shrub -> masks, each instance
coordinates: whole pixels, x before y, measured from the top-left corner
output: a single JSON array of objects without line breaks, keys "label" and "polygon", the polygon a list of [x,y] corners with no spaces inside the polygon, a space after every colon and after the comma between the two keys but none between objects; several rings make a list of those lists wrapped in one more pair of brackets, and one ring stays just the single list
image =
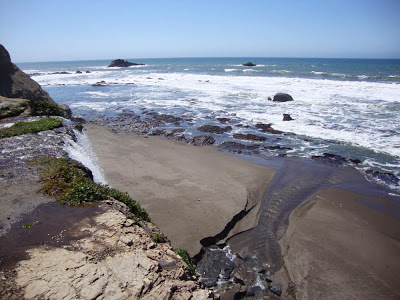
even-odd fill
[{"label": "shrub", "polygon": [[165,239],[164,235],[159,233],[153,233],[151,236],[152,240],[157,243],[164,243],[166,242]]},{"label": "shrub", "polygon": [[60,116],[64,117],[65,115],[64,111],[58,104],[48,101],[40,100],[30,101],[31,113],[34,116],[40,116],[44,115],[49,116]]},{"label": "shrub", "polygon": [[31,163],[42,166],[41,175],[41,181],[43,181],[42,192],[55,197],[63,203],[76,206],[82,204],[112,198],[125,204],[138,220],[153,222],[145,209],[141,208],[140,204],[131,198],[127,193],[123,193],[106,185],[103,185],[93,182],[91,176],[85,168],[77,162],[64,158],[41,158],[30,161]]},{"label": "shrub", "polygon": [[48,130],[51,130],[62,126],[62,122],[60,120],[53,118],[45,118],[37,121],[27,122],[17,122],[12,126],[8,128],[4,128],[0,129],[0,138],[10,137],[30,133],[35,133]]},{"label": "shrub", "polygon": [[182,258],[189,268],[190,272],[193,274],[195,274],[195,268],[196,266],[192,263],[189,255],[186,249],[177,247],[179,248],[175,248],[174,251],[176,253],[180,256],[182,257]]}]

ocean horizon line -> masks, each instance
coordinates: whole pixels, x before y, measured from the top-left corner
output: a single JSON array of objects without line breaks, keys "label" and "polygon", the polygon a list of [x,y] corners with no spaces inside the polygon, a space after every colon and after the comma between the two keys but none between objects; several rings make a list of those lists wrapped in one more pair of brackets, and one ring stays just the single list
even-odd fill
[{"label": "ocean horizon line", "polygon": [[357,57],[304,57],[274,56],[196,56],[183,56],[179,57],[148,57],[138,58],[140,57],[132,58],[120,58],[122,57],[114,58],[85,59],[67,60],[60,60],[38,61],[13,61],[17,64],[32,63],[56,63],[79,62],[102,61],[111,61],[116,59],[133,60],[143,60],[150,59],[148,60],[169,59],[243,59],[305,59],[328,60],[376,60],[394,61],[399,60],[400,58],[375,58],[371,57],[367,58]]}]

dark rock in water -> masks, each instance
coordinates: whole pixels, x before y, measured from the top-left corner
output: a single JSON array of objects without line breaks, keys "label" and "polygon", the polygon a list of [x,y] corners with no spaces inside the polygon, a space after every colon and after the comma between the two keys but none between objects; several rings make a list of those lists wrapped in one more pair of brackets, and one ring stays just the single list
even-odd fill
[{"label": "dark rock in water", "polygon": [[395,175],[391,173],[383,173],[378,171],[368,170],[365,173],[377,179],[381,180],[386,183],[389,184],[399,185],[400,179]]},{"label": "dark rock in water", "polygon": [[268,97],[267,100],[272,101],[272,98],[270,97]]},{"label": "dark rock in water", "polygon": [[50,73],[53,75],[64,75],[71,74],[71,73],[64,71],[60,71],[62,72],[56,72]]},{"label": "dark rock in water", "polygon": [[264,149],[269,150],[293,150],[292,148],[288,147],[283,147],[279,145],[275,146],[264,146]]},{"label": "dark rock in water", "polygon": [[259,148],[261,146],[258,144],[250,145],[246,145],[239,143],[231,141],[225,141],[227,142],[223,142],[219,147],[220,148],[228,151],[234,153],[240,154],[244,151],[249,150],[254,150]]},{"label": "dark rock in water", "polygon": [[234,133],[233,138],[238,139],[244,140],[261,141],[265,141],[266,139],[266,137],[254,135],[255,134],[235,134]]},{"label": "dark rock in water", "polygon": [[293,101],[293,99],[291,95],[284,93],[276,93],[273,98],[273,102],[284,102]]},{"label": "dark rock in water", "polygon": [[252,67],[257,65],[252,63],[252,62],[248,62],[241,65],[249,67]]},{"label": "dark rock in water", "polygon": [[215,139],[213,137],[209,136],[196,136],[196,137],[188,139],[187,140],[188,143],[196,146],[200,146],[211,145],[215,143]]},{"label": "dark rock in water", "polygon": [[335,154],[328,153],[324,153],[322,154],[324,155],[320,156],[315,155],[311,157],[313,159],[329,163],[338,164],[340,165],[348,161],[347,160],[347,159],[339,155]]},{"label": "dark rock in water", "polygon": [[133,63],[126,60],[118,59],[115,60],[114,59],[108,67],[125,67],[136,66],[143,65],[145,64]]},{"label": "dark rock in water", "polygon": [[90,71],[86,71],[86,73],[92,73]]},{"label": "dark rock in water", "polygon": [[76,74],[82,74],[82,71],[78,71],[80,70],[76,71]]},{"label": "dark rock in water", "polygon": [[349,159],[352,163],[356,164],[360,164],[362,162],[358,159]]},{"label": "dark rock in water", "polygon": [[11,61],[10,55],[3,45],[0,44],[0,95],[9,98],[14,98],[27,99],[33,101],[40,100],[49,101],[55,103],[48,93],[41,88],[39,84],[30,78],[27,74],[22,71],[14,64]]},{"label": "dark rock in water", "polygon": [[217,118],[217,119],[220,123],[225,124],[230,121],[232,120],[229,118]]},{"label": "dark rock in water", "polygon": [[277,130],[274,129],[270,126],[273,124],[269,124],[257,123],[255,127],[262,130],[264,133],[279,134],[283,134],[284,132]]},{"label": "dark rock in water", "polygon": [[160,114],[160,115],[155,114],[154,117],[155,120],[164,122],[169,123],[178,123],[183,120],[182,118],[173,116],[173,115]]},{"label": "dark rock in water", "polygon": [[196,129],[203,132],[208,132],[217,134],[221,134],[225,132],[231,131],[232,129],[232,127],[230,126],[222,127],[211,125],[204,125]]},{"label": "dark rock in water", "polygon": [[101,82],[97,82],[94,84],[91,85],[94,87],[105,86],[109,85],[104,81],[99,81]]},{"label": "dark rock in water", "polygon": [[291,114],[283,114],[283,121],[290,121],[294,119],[289,115]]},{"label": "dark rock in water", "polygon": [[204,285],[208,287],[215,286],[220,278],[221,279],[227,280],[230,278],[235,265],[232,261],[228,258],[223,250],[217,249],[219,250],[208,251],[205,258],[200,261],[196,269],[196,271],[202,274],[201,281]]}]

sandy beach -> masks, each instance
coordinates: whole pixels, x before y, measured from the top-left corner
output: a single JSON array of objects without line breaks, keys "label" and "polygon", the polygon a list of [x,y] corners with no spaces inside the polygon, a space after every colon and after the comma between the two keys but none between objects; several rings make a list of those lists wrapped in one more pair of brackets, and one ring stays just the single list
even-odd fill
[{"label": "sandy beach", "polygon": [[224,154],[211,147],[196,147],[175,141],[165,140],[160,137],[148,137],[131,135],[115,134],[104,127],[88,124],[86,132],[96,153],[107,180],[110,185],[122,191],[127,192],[135,199],[149,212],[151,217],[172,242],[172,246],[186,248],[191,256],[198,253],[202,247],[199,241],[203,238],[215,235],[222,231],[231,218],[244,209],[248,210],[261,201],[269,182],[274,174],[274,169],[254,164],[249,161]]},{"label": "sandy beach", "polygon": [[[219,233],[235,214],[244,209],[254,208],[233,231],[240,232],[256,226],[259,216],[260,202],[275,173],[273,169],[222,153],[211,147],[196,147],[158,137],[148,137],[113,133],[104,127],[88,124],[85,131],[89,137],[109,184],[130,194],[146,208],[155,222],[168,237],[174,247],[186,247],[191,255],[197,254],[201,247],[200,239]],[[398,276],[400,269],[400,220],[387,212],[399,210],[393,206],[393,199],[389,200],[382,196],[371,196],[369,190],[362,194],[338,188],[324,188],[291,213],[286,231],[280,232],[281,237],[279,241],[283,258],[283,266],[272,278],[283,290],[282,299],[397,299],[400,295],[400,282]]]},{"label": "sandy beach", "polygon": [[[317,194],[295,210],[289,218],[289,226],[280,241],[284,262],[284,267],[273,277],[284,290],[289,287],[291,299],[400,299],[400,279],[398,275],[400,270],[400,224],[398,218],[384,212],[393,209],[390,203],[384,198],[365,195],[339,189],[328,189]],[[371,206],[379,209],[372,209]]]}]

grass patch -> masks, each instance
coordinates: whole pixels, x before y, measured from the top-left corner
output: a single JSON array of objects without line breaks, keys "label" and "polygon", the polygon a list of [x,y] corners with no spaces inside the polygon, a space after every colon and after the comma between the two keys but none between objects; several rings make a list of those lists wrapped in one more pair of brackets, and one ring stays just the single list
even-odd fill
[{"label": "grass patch", "polygon": [[177,247],[179,248],[175,248],[174,251],[176,253],[180,256],[182,257],[182,258],[189,268],[190,272],[193,274],[195,274],[195,268],[196,266],[192,263],[189,255],[186,249]]},{"label": "grass patch", "polygon": [[42,192],[56,198],[63,203],[75,206],[91,202],[112,198],[125,204],[137,219],[150,222],[152,221],[146,210],[145,210],[134,200],[126,193],[123,193],[106,185],[103,185],[93,182],[92,177],[88,170],[76,161],[64,158],[40,158],[31,161],[31,164],[39,165],[41,169]]},{"label": "grass patch", "polygon": [[34,223],[30,222],[29,223],[25,223],[23,224],[23,228],[29,228],[34,226]]},{"label": "grass patch", "polygon": [[165,243],[166,241],[164,235],[159,233],[154,233],[150,235],[152,236],[151,237],[154,242],[159,243]]},{"label": "grass patch", "polygon": [[42,115],[51,116],[60,116],[64,117],[65,113],[63,109],[57,104],[49,101],[40,100],[30,101],[31,113],[34,116],[44,116]]},{"label": "grass patch", "polygon": [[35,133],[48,130],[51,130],[62,126],[62,121],[54,118],[45,118],[37,121],[27,122],[17,122],[12,126],[8,128],[4,128],[0,129],[0,138],[10,137],[30,133]]}]

